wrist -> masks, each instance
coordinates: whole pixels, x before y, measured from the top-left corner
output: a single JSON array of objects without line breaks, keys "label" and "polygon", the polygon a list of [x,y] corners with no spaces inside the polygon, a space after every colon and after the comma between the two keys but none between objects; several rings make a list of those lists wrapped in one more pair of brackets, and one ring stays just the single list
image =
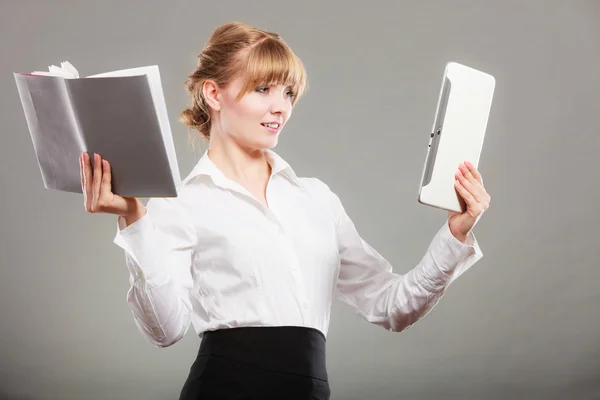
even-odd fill
[{"label": "wrist", "polygon": [[464,244],[466,244],[467,239],[467,235],[454,235],[457,240]]},{"label": "wrist", "polygon": [[449,226],[451,234],[459,241],[464,244],[467,240],[467,234],[463,234],[455,232],[452,228],[453,227]]},{"label": "wrist", "polygon": [[126,214],[121,216],[125,220],[127,227],[142,218],[146,213],[146,209],[144,205],[136,198]]}]

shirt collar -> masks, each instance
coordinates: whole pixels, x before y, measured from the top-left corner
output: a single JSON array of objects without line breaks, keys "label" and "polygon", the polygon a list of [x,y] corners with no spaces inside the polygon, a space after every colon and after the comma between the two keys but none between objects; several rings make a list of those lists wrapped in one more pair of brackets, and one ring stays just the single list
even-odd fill
[{"label": "shirt collar", "polygon": [[[207,176],[211,178],[215,184],[226,187],[230,186],[230,181],[208,156],[208,150],[206,150],[203,155],[185,180],[188,181],[199,176]],[[271,176],[273,177],[280,174],[289,180],[298,187],[302,189],[302,187],[298,178],[291,166],[280,156],[272,150],[266,149],[265,151],[267,156],[266,158],[271,167]]]}]

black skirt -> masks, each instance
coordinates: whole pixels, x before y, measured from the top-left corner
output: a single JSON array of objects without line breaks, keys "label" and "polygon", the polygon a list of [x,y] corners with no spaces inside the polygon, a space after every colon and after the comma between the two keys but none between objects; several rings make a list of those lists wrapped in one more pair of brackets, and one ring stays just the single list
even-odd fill
[{"label": "black skirt", "polygon": [[316,329],[303,327],[282,326],[284,327],[248,327],[232,328],[205,332],[195,361],[191,367],[189,375],[181,391],[179,400],[248,400],[252,399],[325,400],[331,398],[326,367],[326,340],[322,332]]}]

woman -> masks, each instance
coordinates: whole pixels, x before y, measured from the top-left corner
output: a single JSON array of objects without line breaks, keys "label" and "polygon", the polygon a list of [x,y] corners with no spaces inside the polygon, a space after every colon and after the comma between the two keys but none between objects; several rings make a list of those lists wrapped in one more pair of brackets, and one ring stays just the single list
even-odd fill
[{"label": "woman", "polygon": [[179,399],[328,399],[330,395],[325,358],[325,342],[330,316],[330,306],[334,296],[350,306],[366,320],[394,332],[405,330],[429,312],[443,294],[448,285],[482,256],[471,229],[490,202],[478,172],[471,164],[461,165],[456,175],[456,188],[468,206],[464,214],[449,212],[449,218],[436,235],[421,262],[405,275],[393,274],[391,265],[360,237],[337,196],[318,178],[298,178],[290,166],[272,150],[296,103],[307,86],[303,64],[279,36],[236,22],[217,27],[199,57],[197,67],[186,82],[194,104],[182,113],[182,122],[198,130],[209,143],[208,149],[184,181],[177,198],[151,198],[145,207],[138,199],[121,197],[111,192],[111,165],[96,154],[93,171],[89,156],[84,153],[80,159],[86,211],[93,213],[111,213],[119,216],[115,243],[124,248],[131,286],[127,299],[140,332],[155,346],[168,347],[182,338],[192,323],[202,342]]}]

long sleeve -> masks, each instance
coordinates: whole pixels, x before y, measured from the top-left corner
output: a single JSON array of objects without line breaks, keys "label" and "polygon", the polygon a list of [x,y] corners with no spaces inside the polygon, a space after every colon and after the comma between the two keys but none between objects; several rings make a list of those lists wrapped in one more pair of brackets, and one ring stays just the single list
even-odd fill
[{"label": "long sleeve", "polygon": [[135,322],[141,333],[153,344],[158,347],[167,347],[179,341],[186,333],[190,325],[191,306],[188,295],[194,283],[190,271],[194,249],[197,241],[194,229],[190,224],[185,212],[175,199],[159,198],[151,198],[146,206],[147,212],[142,218],[126,227],[123,219],[119,217],[117,232],[114,242],[125,251],[126,264],[130,274],[130,288],[127,294],[127,302],[133,314]]},{"label": "long sleeve", "polygon": [[395,332],[400,332],[407,329],[430,312],[443,295],[448,286],[452,282],[483,256],[473,233],[468,236],[466,245],[457,240],[451,233],[447,221],[434,237],[421,261],[405,275],[394,273],[388,261],[360,237],[353,223],[345,211],[337,195],[330,191],[333,212],[336,222],[340,261],[340,269],[336,289],[336,297],[351,307],[362,317],[369,322]]}]

